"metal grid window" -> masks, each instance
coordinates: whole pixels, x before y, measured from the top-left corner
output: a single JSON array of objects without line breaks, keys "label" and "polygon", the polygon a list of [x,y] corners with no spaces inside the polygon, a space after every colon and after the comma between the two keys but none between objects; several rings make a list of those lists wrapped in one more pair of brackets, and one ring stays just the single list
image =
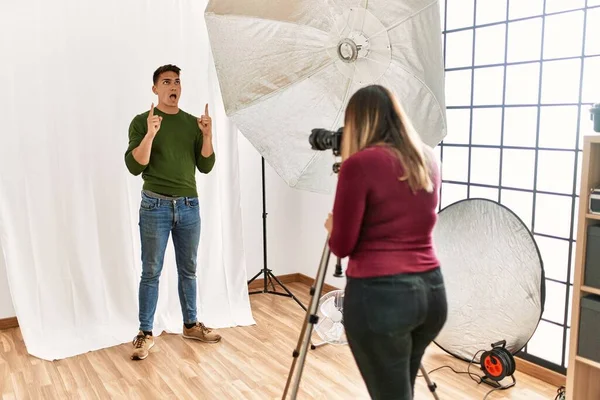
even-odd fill
[{"label": "metal grid window", "polygon": [[447,103],[448,135],[436,150],[442,162],[442,182],[440,208],[466,198],[488,198],[505,205],[518,215],[533,233],[543,258],[546,276],[546,299],[543,317],[534,336],[519,356],[564,374],[568,360],[573,274],[582,143],[582,136],[593,133],[589,111],[590,105],[600,99],[600,0],[441,0]]}]

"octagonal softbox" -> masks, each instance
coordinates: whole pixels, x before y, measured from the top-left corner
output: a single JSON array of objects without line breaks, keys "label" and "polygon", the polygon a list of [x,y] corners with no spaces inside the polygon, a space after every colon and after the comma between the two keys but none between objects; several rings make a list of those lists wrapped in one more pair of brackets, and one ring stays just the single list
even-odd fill
[{"label": "octagonal softbox", "polygon": [[314,128],[338,129],[344,122],[344,111],[351,96],[362,87],[372,84],[381,84],[393,92],[398,98],[422,140],[433,148],[446,136],[445,90],[439,0],[390,1],[386,0],[355,1],[339,0],[209,0],[205,12],[205,19],[226,114],[283,180],[292,188],[328,194],[335,189],[336,177],[332,170],[333,158],[331,152],[317,152],[309,144],[309,136]]},{"label": "octagonal softbox", "polygon": [[479,362],[478,352],[489,348],[492,343],[505,340],[507,350],[514,354],[521,350],[531,338],[537,328],[543,312],[545,296],[545,285],[543,265],[539,250],[531,233],[521,220],[508,208],[496,202],[485,199],[469,199],[454,203],[439,212],[439,219],[434,231],[434,241],[446,284],[449,307],[447,323],[434,342],[449,354],[464,360]]}]

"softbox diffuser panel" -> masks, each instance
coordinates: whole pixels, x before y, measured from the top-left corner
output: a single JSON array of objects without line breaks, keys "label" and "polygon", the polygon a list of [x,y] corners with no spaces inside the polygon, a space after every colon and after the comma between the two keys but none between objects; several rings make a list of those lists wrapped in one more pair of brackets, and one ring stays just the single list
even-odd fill
[{"label": "softbox diffuser panel", "polygon": [[258,152],[289,186],[301,190],[329,193],[335,189],[336,179],[331,167],[335,161],[331,152],[318,152],[311,149],[308,138],[314,128],[336,130],[343,124],[346,105],[353,94],[362,87],[372,84],[382,84],[397,96],[419,135],[428,146],[435,147],[446,135],[445,90],[439,0],[407,0],[400,2],[385,0],[360,1],[356,0],[209,0],[206,10],[205,18],[226,113]]},{"label": "softbox diffuser panel", "polygon": [[[523,348],[536,330],[542,314],[545,296],[543,263],[537,246],[531,233],[521,220],[510,210],[501,204],[485,199],[468,199],[453,204],[440,211],[438,222],[434,230],[434,241],[446,283],[449,306],[447,323],[435,341],[438,346],[455,357],[469,361],[481,350],[489,349],[492,343],[506,339],[506,349],[514,354]],[[474,362],[479,362],[480,352]]]}]

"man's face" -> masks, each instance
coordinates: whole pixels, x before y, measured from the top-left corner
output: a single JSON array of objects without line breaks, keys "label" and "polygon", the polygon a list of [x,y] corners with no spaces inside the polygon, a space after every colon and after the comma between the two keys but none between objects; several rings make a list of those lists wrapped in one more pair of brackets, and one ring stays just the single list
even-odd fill
[{"label": "man's face", "polygon": [[158,79],[156,84],[153,87],[153,92],[158,95],[159,103],[166,105],[166,106],[177,107],[179,99],[181,95],[180,77],[174,72],[167,71],[161,74]]}]

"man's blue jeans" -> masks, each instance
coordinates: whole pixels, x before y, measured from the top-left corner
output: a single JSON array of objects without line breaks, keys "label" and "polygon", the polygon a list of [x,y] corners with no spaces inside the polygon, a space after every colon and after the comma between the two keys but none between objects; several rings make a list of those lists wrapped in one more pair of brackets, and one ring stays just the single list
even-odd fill
[{"label": "man's blue jeans", "polygon": [[172,199],[163,198],[142,192],[142,196],[139,213],[139,222],[141,241],[142,273],[139,289],[139,314],[140,330],[147,331],[152,331],[159,291],[159,280],[162,270],[165,252],[170,234],[172,233],[176,259],[178,278],[178,291],[184,323],[190,324],[197,322],[197,286],[196,282],[197,256],[201,226],[198,197],[183,197]]}]

